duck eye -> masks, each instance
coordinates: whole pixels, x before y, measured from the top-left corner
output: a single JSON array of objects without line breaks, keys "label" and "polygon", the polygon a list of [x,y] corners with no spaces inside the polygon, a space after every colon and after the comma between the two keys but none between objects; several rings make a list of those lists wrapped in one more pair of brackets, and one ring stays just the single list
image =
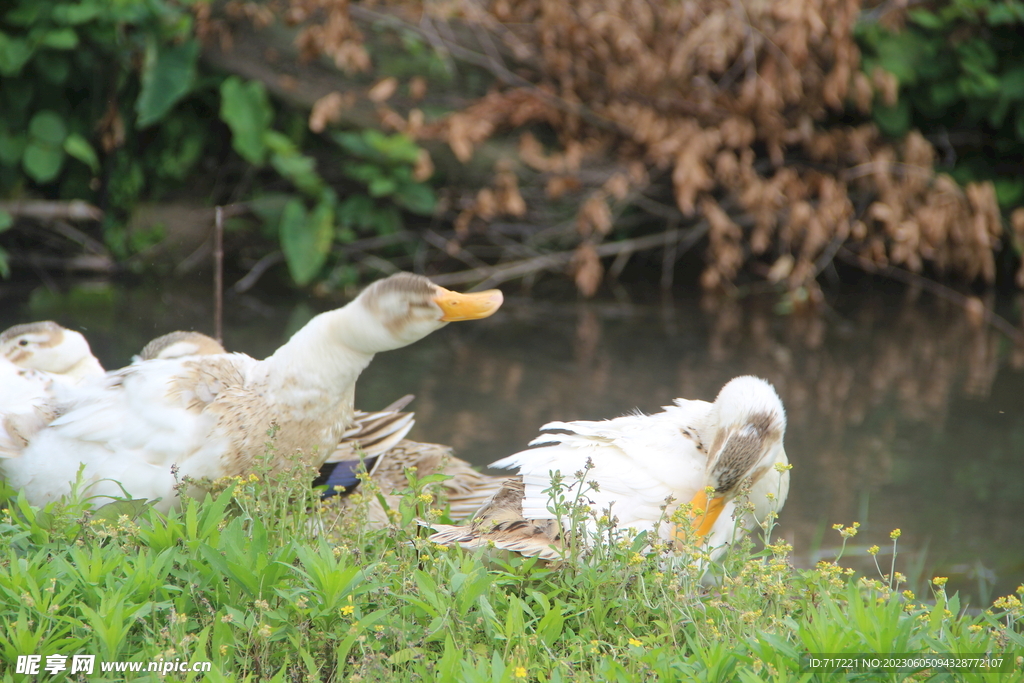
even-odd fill
[{"label": "duck eye", "polygon": [[29,345],[29,341],[26,339],[22,339],[18,342],[19,346],[20,346],[24,347]]}]

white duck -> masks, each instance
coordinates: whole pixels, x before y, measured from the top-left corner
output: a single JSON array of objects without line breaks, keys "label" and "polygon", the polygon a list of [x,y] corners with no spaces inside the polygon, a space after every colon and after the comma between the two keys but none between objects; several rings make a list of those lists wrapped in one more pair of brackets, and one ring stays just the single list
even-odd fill
[{"label": "white duck", "polygon": [[16,325],[0,333],[0,355],[18,367],[27,368],[49,373],[51,379],[65,385],[76,385],[87,379],[102,376],[105,371],[97,359],[93,356],[89,344],[81,333],[67,329],[52,321],[43,321]]},{"label": "white duck", "polygon": [[27,436],[37,431],[53,416],[46,408],[52,400],[53,386],[53,379],[38,371],[20,367],[0,357],[0,458],[17,456],[27,443]]},{"label": "white duck", "polygon": [[[196,481],[248,473],[255,460],[264,455],[269,432],[273,432],[274,453],[286,457],[298,452],[315,465],[323,464],[352,422],[355,381],[376,353],[409,345],[451,321],[483,318],[495,312],[503,300],[499,290],[463,295],[440,288],[421,276],[401,273],[372,284],[347,306],[315,317],[272,355],[261,362],[242,354],[195,355],[136,363],[77,390],[60,410],[60,415],[34,436],[17,458],[0,459],[0,471],[15,489],[23,489],[30,503],[42,506],[69,493],[82,464],[84,492],[98,505],[126,493],[136,498],[159,499],[158,508],[168,510],[178,502],[177,484],[184,476]],[[273,465],[286,470],[288,458],[278,457]]]},{"label": "white duck", "polygon": [[90,379],[103,376],[103,369],[91,350],[83,335],[51,321],[43,321],[16,325],[0,333],[0,457],[16,456],[26,444],[31,435],[53,418],[53,404],[72,387]]},{"label": "white duck", "polygon": [[[580,484],[574,473],[585,472],[584,480],[598,483],[596,491],[586,485],[579,497],[598,515],[609,509],[619,528],[650,531],[686,501],[705,513],[679,529],[664,521],[658,531],[665,540],[684,539],[691,529],[708,541],[716,556],[733,540],[737,525],[732,516],[743,481],[752,480],[749,498],[755,510],[739,517],[740,534],[750,530],[785,503],[789,487],[788,461],[783,445],[786,420],[783,405],[771,384],[753,376],[736,377],[725,385],[714,402],[681,399],[654,415],[633,414],[605,421],[554,422],[544,425],[530,448],[492,463],[492,468],[518,468],[526,489],[521,503],[524,520],[550,520],[556,517],[548,508],[552,472],[560,472],[569,487],[565,494],[570,501],[576,497]],[[669,496],[673,502],[664,507]]]},{"label": "white duck", "polygon": [[[369,412],[354,409],[352,422],[334,451],[324,462],[329,464],[346,461],[358,462],[361,458],[369,459],[385,453],[397,444],[411,429],[415,422],[413,413],[401,411],[415,398],[411,395],[406,395],[379,411]],[[158,337],[147,343],[140,353],[133,357],[133,363],[158,359],[163,360],[181,358],[188,356],[222,354],[227,353],[222,344],[213,338],[195,331],[175,331]]]},{"label": "white duck", "polygon": [[176,331],[162,335],[154,339],[145,345],[138,355],[133,356],[132,362],[159,359],[163,360],[176,359],[196,355],[211,355],[228,353],[222,344],[215,339],[199,332],[189,331]]},{"label": "white duck", "polygon": [[[350,492],[360,485],[359,473],[365,470],[381,489],[389,506],[396,509],[399,497],[392,492],[406,488],[405,469],[411,469],[420,477],[440,473],[449,477],[442,484],[451,517],[460,518],[470,516],[500,488],[501,479],[479,473],[466,462],[454,456],[449,447],[403,440],[415,423],[414,412],[403,412],[415,397],[406,395],[379,411],[369,412],[355,409],[351,426],[346,430],[337,446],[321,467],[319,476],[313,482],[314,486],[325,485],[324,498]],[[207,355],[225,352],[223,346],[213,338],[197,332],[177,331],[158,337],[145,346],[134,361],[175,358],[191,355]],[[386,524],[388,519],[380,502],[375,497],[369,502],[368,521],[376,526]]]}]

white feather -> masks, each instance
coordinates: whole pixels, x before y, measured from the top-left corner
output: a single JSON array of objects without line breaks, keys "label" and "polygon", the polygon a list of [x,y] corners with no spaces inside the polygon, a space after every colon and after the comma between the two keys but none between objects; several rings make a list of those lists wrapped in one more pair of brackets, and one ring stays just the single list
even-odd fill
[{"label": "white feather", "polygon": [[[750,497],[755,506],[754,515],[745,515],[738,525],[744,531],[751,529],[771,510],[780,510],[788,492],[788,471],[779,472],[769,465],[788,462],[782,445],[785,417],[781,402],[769,382],[745,375],[729,382],[714,403],[683,399],[653,415],[634,414],[604,421],[552,422],[541,428],[542,434],[532,441],[530,448],[492,463],[493,468],[518,469],[524,483],[523,516],[527,519],[552,519],[550,493],[552,473],[560,473],[569,489],[564,493],[569,503],[579,494],[597,516],[609,510],[618,527],[650,532],[660,521],[659,532],[664,539],[670,539],[673,526],[666,519],[678,506],[689,501],[708,484],[715,455],[708,452],[720,434],[731,430],[751,436],[755,429],[748,421],[753,416],[768,414],[774,416],[773,428],[778,428],[777,448],[766,440],[758,465],[765,472],[752,486]],[[733,541],[736,524],[733,518],[736,503],[730,498],[707,538],[711,547],[719,548]],[[583,480],[599,485],[596,491],[581,483],[576,475],[584,471]],[[777,498],[770,501],[768,492]]]}]

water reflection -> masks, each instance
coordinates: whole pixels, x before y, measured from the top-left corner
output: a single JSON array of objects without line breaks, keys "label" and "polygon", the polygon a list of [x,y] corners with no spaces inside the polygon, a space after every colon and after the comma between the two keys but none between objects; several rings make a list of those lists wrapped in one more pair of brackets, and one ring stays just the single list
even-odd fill
[{"label": "water reflection", "polygon": [[[614,417],[636,408],[650,412],[680,396],[711,400],[728,378],[749,372],[774,382],[788,411],[787,451],[794,465],[791,494],[778,531],[794,545],[798,562],[808,564],[835,551],[840,539],[831,524],[858,521],[863,525],[846,558],[861,569],[873,567],[864,549],[874,544],[890,548],[889,531],[902,528],[897,571],[916,577],[950,576],[950,587],[969,593],[974,604],[1011,591],[1024,580],[1024,357],[993,330],[973,326],[959,308],[930,299],[915,302],[859,293],[854,303],[819,316],[779,316],[770,300],[677,301],[667,306],[558,303],[509,299],[501,313],[488,320],[449,327],[408,348],[379,356],[359,381],[357,406],[376,409],[405,393],[416,393],[414,439],[451,444],[459,455],[481,465],[524,447],[545,421]],[[30,300],[0,307],[0,327],[30,319],[51,318],[84,331],[107,367],[119,367],[151,337],[178,328],[211,329],[206,290],[130,291],[95,285],[61,297],[37,292]],[[318,303],[241,298],[228,305],[226,346],[263,357],[319,308]],[[890,560],[882,551],[880,562],[887,572]]]}]

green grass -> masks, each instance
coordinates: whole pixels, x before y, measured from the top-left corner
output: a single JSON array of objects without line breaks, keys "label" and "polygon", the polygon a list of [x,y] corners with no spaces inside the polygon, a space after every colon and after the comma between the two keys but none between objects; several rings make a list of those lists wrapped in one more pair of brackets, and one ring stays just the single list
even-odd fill
[{"label": "green grass", "polygon": [[[855,675],[801,673],[801,653],[920,652],[1024,652],[1024,612],[1017,596],[1007,596],[986,612],[961,614],[958,599],[934,584],[924,601],[900,589],[894,568],[882,568],[892,577],[860,577],[832,562],[808,571],[792,568],[786,544],[770,544],[761,552],[739,547],[729,554],[717,586],[705,589],[698,576],[699,553],[681,556],[659,546],[648,554],[645,538],[614,537],[612,543],[576,548],[557,566],[494,553],[475,554],[429,544],[414,517],[443,518],[424,493],[436,479],[413,480],[391,528],[372,530],[361,524],[359,504],[340,515],[316,507],[304,473],[270,487],[255,478],[237,481],[204,500],[188,500],[181,511],[164,516],[136,503],[118,503],[90,514],[82,503],[53,504],[42,512],[13,497],[0,522],[0,676],[4,680],[125,680],[125,673],[51,674],[28,677],[14,672],[17,655],[94,654],[98,660],[212,662],[210,673],[142,673],[130,680],[417,681],[729,681],[906,680],[908,675],[878,672]],[[915,674],[909,680],[1020,681],[1020,663],[1013,674]]]}]

